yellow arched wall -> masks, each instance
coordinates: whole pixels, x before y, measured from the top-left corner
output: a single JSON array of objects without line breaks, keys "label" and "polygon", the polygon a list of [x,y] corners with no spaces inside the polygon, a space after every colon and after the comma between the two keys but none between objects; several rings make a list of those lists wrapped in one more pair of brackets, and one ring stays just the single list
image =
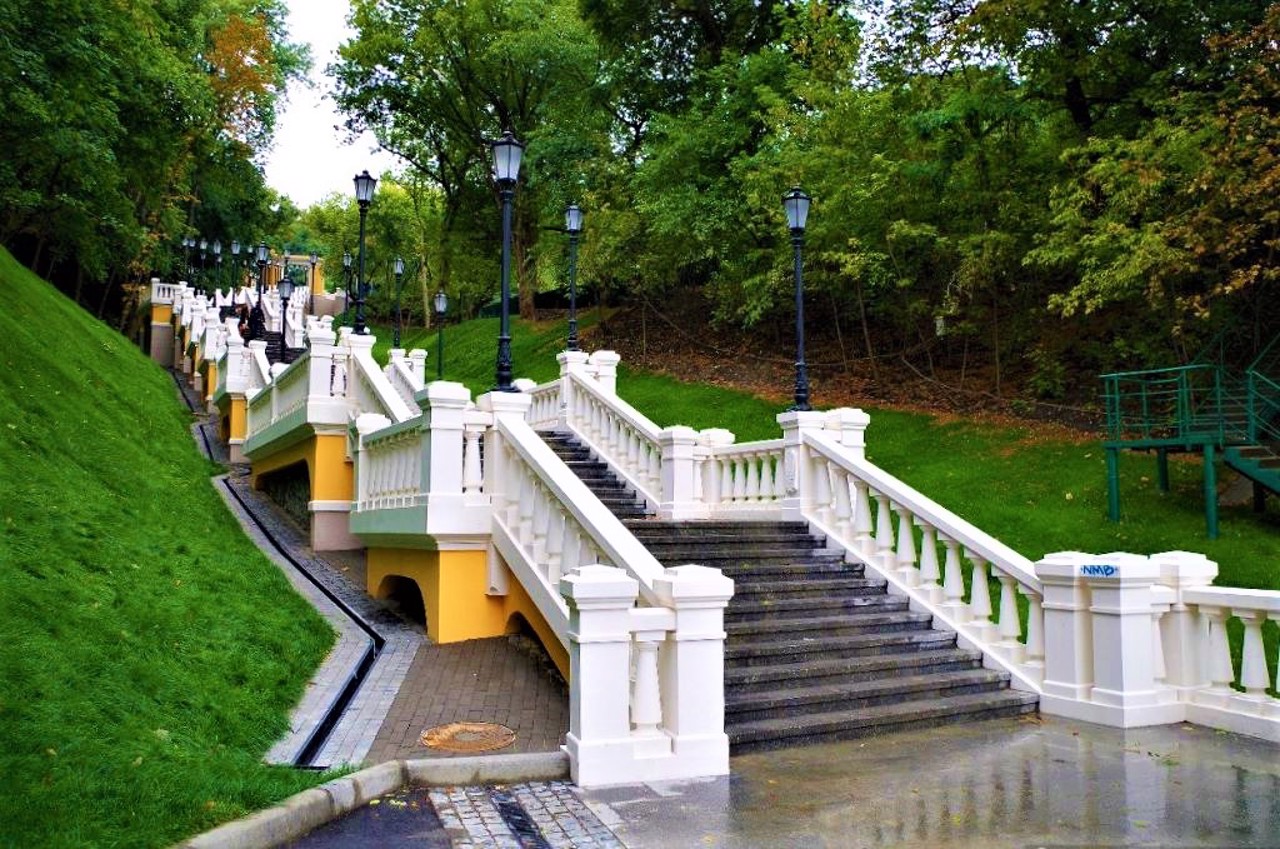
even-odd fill
[{"label": "yellow arched wall", "polygon": [[518,613],[528,622],[566,680],[569,676],[569,658],[567,652],[528,595],[517,581],[511,581],[507,596],[488,596],[486,553],[482,550],[448,551],[427,551],[403,549],[369,548],[367,554],[366,588],[370,595],[377,595],[387,577],[398,576],[415,580],[422,595],[426,614],[428,636],[438,644],[505,635],[512,616]]},{"label": "yellow arched wall", "polygon": [[[338,434],[317,434],[268,457],[254,460],[251,467],[253,484],[256,488],[261,476],[303,462],[307,464],[310,480],[310,498],[314,501],[350,501],[353,493],[353,474],[352,465],[346,461],[346,437]],[[233,400],[233,432],[235,427],[234,417],[235,409]]]},{"label": "yellow arched wall", "polygon": [[172,305],[153,303],[151,307],[151,319],[152,323],[169,323],[173,315]]}]

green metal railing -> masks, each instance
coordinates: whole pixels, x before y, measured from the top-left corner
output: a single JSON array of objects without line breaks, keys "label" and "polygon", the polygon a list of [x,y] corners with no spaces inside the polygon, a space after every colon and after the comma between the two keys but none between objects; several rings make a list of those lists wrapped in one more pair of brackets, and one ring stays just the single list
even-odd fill
[{"label": "green metal railing", "polygon": [[1275,374],[1280,362],[1280,336],[1276,336],[1250,366],[1246,375],[1248,391],[1247,397],[1249,441],[1254,444],[1280,441],[1280,383],[1270,375]]},{"label": "green metal railing", "polygon": [[1226,437],[1222,414],[1225,395],[1222,368],[1211,364],[1195,364],[1179,367],[1114,373],[1103,375],[1108,437],[1110,441],[1150,446],[1187,447],[1213,442],[1220,445]]}]

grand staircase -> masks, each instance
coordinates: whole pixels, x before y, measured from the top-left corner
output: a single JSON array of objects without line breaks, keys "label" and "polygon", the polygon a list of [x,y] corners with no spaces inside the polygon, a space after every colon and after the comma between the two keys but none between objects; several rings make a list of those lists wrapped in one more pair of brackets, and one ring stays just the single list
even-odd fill
[{"label": "grand staircase", "polygon": [[891,731],[1036,712],[1037,696],[1009,689],[1009,675],[984,668],[980,652],[958,648],[955,633],[933,628],[930,615],[909,611],[906,598],[888,594],[885,581],[864,576],[864,566],[846,563],[802,522],[667,522],[649,517],[641,503],[590,452],[564,433],[544,433],[542,437],[665,566],[693,563],[719,568],[735,580],[735,594],[726,612],[725,726],[735,753],[867,736]]}]

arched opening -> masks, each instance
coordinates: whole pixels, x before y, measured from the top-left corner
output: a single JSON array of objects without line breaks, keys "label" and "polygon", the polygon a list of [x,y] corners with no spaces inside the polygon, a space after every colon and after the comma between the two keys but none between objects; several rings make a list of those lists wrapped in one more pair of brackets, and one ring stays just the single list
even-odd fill
[{"label": "arched opening", "polygon": [[382,580],[377,592],[377,598],[386,601],[389,607],[402,618],[426,628],[426,615],[423,597],[417,582],[412,579],[396,575],[388,575]]},{"label": "arched opening", "polygon": [[259,475],[255,487],[265,494],[302,528],[309,528],[311,517],[308,505],[311,500],[311,479],[308,466],[304,460],[286,467]]},{"label": "arched opening", "polygon": [[523,654],[531,658],[550,679],[562,687],[567,687],[564,677],[540,637],[524,616],[518,612],[512,614],[507,622],[506,633],[509,643]]}]

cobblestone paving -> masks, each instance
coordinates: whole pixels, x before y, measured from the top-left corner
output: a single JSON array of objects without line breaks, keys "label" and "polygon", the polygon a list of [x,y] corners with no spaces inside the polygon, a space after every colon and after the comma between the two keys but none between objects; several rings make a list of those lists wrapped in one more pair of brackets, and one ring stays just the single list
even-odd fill
[{"label": "cobblestone paving", "polygon": [[571,784],[562,781],[526,783],[508,786],[445,788],[431,789],[429,795],[440,822],[452,840],[453,849],[622,849],[623,845],[577,796]]}]

